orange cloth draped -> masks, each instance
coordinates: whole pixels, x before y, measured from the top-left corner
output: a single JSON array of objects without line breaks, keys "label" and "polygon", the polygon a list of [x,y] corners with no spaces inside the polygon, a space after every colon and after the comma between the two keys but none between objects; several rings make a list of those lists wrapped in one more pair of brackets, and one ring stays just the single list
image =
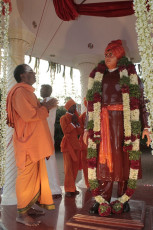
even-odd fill
[{"label": "orange cloth draped", "polygon": [[12,127],[14,127],[13,141],[15,153],[16,163],[19,168],[23,169],[25,166],[26,156],[29,155],[32,161],[36,162],[44,158],[53,154],[54,150],[53,142],[51,136],[50,132],[46,118],[48,117],[48,112],[45,107],[40,105],[40,103],[33,92],[34,92],[34,88],[28,84],[22,83],[17,83],[10,91],[7,98],[7,102],[8,124]]},{"label": "orange cloth draped", "polygon": [[[67,113],[60,118],[60,123],[64,136],[61,143],[61,152],[67,152],[71,151],[73,149],[72,153],[70,152],[70,155],[75,158],[74,154],[74,150],[80,150],[80,145],[79,141],[78,136],[79,135],[81,134],[82,130],[80,126],[76,126],[71,123],[72,119],[72,114],[68,113]],[[76,115],[78,114],[76,113],[75,113]]]},{"label": "orange cloth draped", "polygon": [[61,143],[61,150],[63,153],[64,149],[67,149],[72,158],[73,161],[77,161],[78,159],[74,150],[69,142],[70,137],[71,138],[70,134],[68,134],[64,135],[64,136]]},{"label": "orange cloth draped", "polygon": [[108,112],[109,110],[114,111],[123,111],[123,105],[109,105],[107,106],[102,108],[101,115],[101,138],[99,154],[99,162],[102,164],[106,164],[106,162],[111,173],[113,171],[112,154],[110,138],[109,121],[109,116]]},{"label": "orange cloth draped", "polygon": [[64,186],[65,192],[75,192],[76,189],[75,182],[77,175],[79,167],[79,159],[80,145],[78,137],[79,134],[81,134],[82,130],[80,126],[76,126],[72,124],[72,115],[74,114],[71,114],[67,112],[67,113],[60,118],[60,123],[64,136],[61,143],[61,152],[63,152],[64,166],[64,171],[65,175]]},{"label": "orange cloth draped", "polygon": [[76,190],[75,182],[77,177],[79,166],[79,162],[78,158],[79,154],[79,151],[75,150],[75,153],[77,157],[77,161],[73,161],[71,155],[70,156],[69,152],[63,152],[64,166],[64,172],[65,176],[64,181],[64,186],[65,192],[75,192]]},{"label": "orange cloth draped", "polygon": [[43,159],[38,162],[34,163],[31,161],[29,156],[27,156],[25,167],[24,169],[19,169],[19,167],[17,172],[16,187],[16,193],[18,202],[17,207],[19,213],[25,213],[34,203],[38,202],[38,205],[49,210],[54,209],[55,209],[55,205],[53,203],[52,194],[50,189],[49,184],[46,167],[45,163],[45,159]]}]

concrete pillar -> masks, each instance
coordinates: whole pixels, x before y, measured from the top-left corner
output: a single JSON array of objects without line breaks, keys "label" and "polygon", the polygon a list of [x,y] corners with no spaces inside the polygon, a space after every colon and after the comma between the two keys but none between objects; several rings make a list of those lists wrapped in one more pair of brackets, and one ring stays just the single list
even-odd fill
[{"label": "concrete pillar", "polygon": [[[81,113],[83,113],[85,111],[84,100],[83,100],[86,95],[88,87],[88,81],[89,75],[94,68],[98,62],[97,58],[92,56],[93,57],[80,56],[78,62],[80,63],[76,65],[78,66],[76,67],[80,70],[80,74],[81,90]],[[82,172],[82,178],[77,184],[77,186],[84,188],[86,188],[85,182],[84,180],[83,169]]]},{"label": "concrete pillar", "polygon": [[92,71],[95,66],[95,64],[93,63],[87,62],[83,62],[85,63],[80,63],[78,66],[78,67],[80,71],[80,75],[81,89],[81,113],[83,113],[85,111],[84,100],[83,100],[86,95],[88,87],[88,80],[90,72]]},{"label": "concrete pillar", "polygon": [[80,70],[80,74],[81,90],[81,112],[82,114],[85,110],[84,102],[83,98],[86,96],[88,85],[88,80],[90,72],[92,71],[101,59],[101,56],[97,55],[90,55],[83,54],[76,56],[74,60],[73,61],[76,68]]}]

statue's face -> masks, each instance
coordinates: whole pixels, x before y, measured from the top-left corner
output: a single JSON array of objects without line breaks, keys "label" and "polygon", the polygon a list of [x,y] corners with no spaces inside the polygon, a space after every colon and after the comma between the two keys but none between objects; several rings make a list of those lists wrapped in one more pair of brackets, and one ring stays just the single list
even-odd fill
[{"label": "statue's face", "polygon": [[111,51],[112,50],[108,51],[105,53],[105,63],[109,70],[110,68],[110,70],[116,68],[117,67],[117,63],[118,59],[117,58]]}]

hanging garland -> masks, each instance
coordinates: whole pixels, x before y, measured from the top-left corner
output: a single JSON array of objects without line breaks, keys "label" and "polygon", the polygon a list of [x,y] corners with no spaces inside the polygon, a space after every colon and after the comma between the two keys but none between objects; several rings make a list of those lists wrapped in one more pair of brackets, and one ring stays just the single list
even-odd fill
[{"label": "hanging garland", "polygon": [[35,62],[34,69],[36,73],[36,91],[38,89],[39,83],[39,73],[40,59],[39,58],[35,58]]},{"label": "hanging garland", "polygon": [[100,137],[101,123],[100,119],[101,115],[101,96],[102,98],[101,87],[104,73],[107,68],[104,62],[99,63],[98,67],[91,73],[89,78],[87,96],[86,96],[88,103],[88,131],[89,135],[88,142],[88,178],[90,187],[92,194],[95,198],[96,202],[100,203],[99,210],[99,215],[104,216],[108,216],[111,212],[115,213],[119,213],[123,212],[123,204],[129,200],[134,192],[136,187],[136,183],[138,178],[139,164],[140,155],[141,153],[139,148],[140,142],[141,124],[139,120],[139,104],[140,90],[138,84],[138,78],[135,70],[135,66],[124,57],[118,61],[118,68],[120,76],[120,83],[122,94],[123,105],[124,127],[124,141],[123,152],[128,152],[129,154],[130,167],[129,178],[127,188],[125,194],[110,204],[100,195],[99,183],[96,175],[97,167],[98,145],[100,142]]},{"label": "hanging garland", "polygon": [[[146,107],[149,114],[148,121],[149,126],[153,128],[153,89],[153,73],[152,69],[153,63],[153,40],[152,36],[153,26],[153,1],[151,0],[146,1],[142,0],[135,0],[133,1],[136,19],[136,29],[138,40],[137,39],[139,51],[141,58],[142,75],[144,82],[144,94],[145,96],[148,100]],[[153,141],[153,132],[152,128],[149,130],[151,134],[151,138]],[[151,145],[152,149],[153,149],[153,142],[152,140]],[[153,150],[152,150],[152,154],[153,154]]]},{"label": "hanging garland", "polygon": [[51,85],[53,85],[55,78],[55,73],[58,73],[56,74],[61,73],[61,65],[57,63],[53,62],[49,61],[51,62],[48,62],[48,68],[47,72],[50,71]]},{"label": "hanging garland", "polygon": [[64,90],[64,98],[67,94],[67,87],[66,80],[65,69],[65,65],[64,67],[63,75],[64,81],[64,88],[63,86]]},{"label": "hanging garland", "polygon": [[70,77],[72,80],[73,76],[73,69],[74,68],[70,67]]},{"label": "hanging garland", "polygon": [[[50,71],[51,85],[53,85],[55,78],[55,73],[62,73],[60,72],[63,71],[62,74],[64,81],[63,90],[64,88],[64,95],[62,96],[64,100],[65,100],[65,99],[68,94],[66,80],[67,76],[66,75],[66,66],[53,62],[49,61],[51,62],[47,62],[49,63],[47,72]],[[71,89],[72,87],[72,95],[74,95],[73,98],[75,95],[75,89],[74,84],[73,73],[73,69],[74,68],[70,67],[70,77],[72,80]],[[63,70],[62,70],[62,66],[63,66]]]},{"label": "hanging garland", "polygon": [[72,96],[74,99],[75,100],[76,100],[75,95],[75,88],[74,77],[72,76],[71,91],[72,89]]},{"label": "hanging garland", "polygon": [[[49,71],[50,73],[51,85],[53,88],[55,77],[55,75],[62,72],[62,74],[64,81],[63,87],[64,91],[64,94],[60,96],[65,100],[66,96],[70,95],[71,94],[75,96],[75,89],[73,75],[73,67],[69,67],[70,71],[69,72],[70,77],[72,81],[71,86],[71,93],[68,93],[67,83],[67,73],[66,66],[58,63],[53,62],[49,61],[51,62],[48,62],[48,67],[47,72]],[[36,72],[36,90],[39,84],[39,70],[40,60],[39,58],[35,58],[35,64],[34,69]],[[29,56],[29,63],[31,62],[32,58],[33,57]]]},{"label": "hanging garland", "polygon": [[0,49],[4,48],[1,51],[1,67],[0,86],[0,92],[1,96],[0,105],[0,187],[1,189],[4,184],[4,180],[5,180],[4,176],[5,172],[5,168],[6,148],[6,118],[7,116],[6,111],[6,107],[7,87],[7,83],[8,85],[7,76],[8,54],[8,38],[9,18],[9,14],[11,11],[11,1],[9,0],[0,1]]}]

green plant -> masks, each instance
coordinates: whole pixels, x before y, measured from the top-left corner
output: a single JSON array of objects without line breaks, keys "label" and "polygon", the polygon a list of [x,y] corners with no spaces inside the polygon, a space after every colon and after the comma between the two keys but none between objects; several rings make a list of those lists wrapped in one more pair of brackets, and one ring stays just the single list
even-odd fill
[{"label": "green plant", "polygon": [[62,116],[66,113],[66,109],[62,106],[58,107],[58,108],[56,112],[56,116],[55,127],[54,142],[55,140],[55,151],[60,151],[60,147],[61,141],[63,137],[63,133],[60,125],[60,120],[61,116]]}]

